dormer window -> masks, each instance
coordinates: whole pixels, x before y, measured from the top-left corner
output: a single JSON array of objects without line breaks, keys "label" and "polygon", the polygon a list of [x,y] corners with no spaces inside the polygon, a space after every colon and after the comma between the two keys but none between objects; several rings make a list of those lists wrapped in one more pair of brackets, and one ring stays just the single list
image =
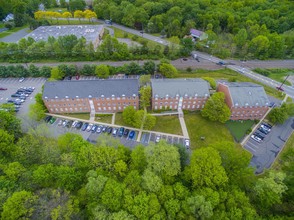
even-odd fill
[{"label": "dormer window", "polygon": [[66,99],[70,98],[68,97],[70,96],[65,96]]},{"label": "dormer window", "polygon": [[90,98],[92,98],[92,95],[87,96]]},{"label": "dormer window", "polygon": [[58,97],[59,96],[55,96],[56,100]]}]

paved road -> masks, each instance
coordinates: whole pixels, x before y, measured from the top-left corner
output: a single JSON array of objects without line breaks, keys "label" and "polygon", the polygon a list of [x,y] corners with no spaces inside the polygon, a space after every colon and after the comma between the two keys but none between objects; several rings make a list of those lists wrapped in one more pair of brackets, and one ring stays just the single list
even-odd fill
[{"label": "paved road", "polygon": [[260,144],[254,140],[250,138],[243,147],[254,155],[251,160],[250,165],[256,168],[255,174],[260,174],[266,169],[270,168],[277,156],[282,150],[286,142],[292,133],[294,129],[294,117],[287,120],[284,124],[280,125],[274,126],[269,134],[265,136],[264,140]]},{"label": "paved road", "polygon": [[16,42],[20,40],[22,38],[28,34],[28,32],[29,28],[25,28],[20,30],[19,31],[12,34],[3,38],[0,38],[0,42],[7,42],[11,43],[12,42]]}]

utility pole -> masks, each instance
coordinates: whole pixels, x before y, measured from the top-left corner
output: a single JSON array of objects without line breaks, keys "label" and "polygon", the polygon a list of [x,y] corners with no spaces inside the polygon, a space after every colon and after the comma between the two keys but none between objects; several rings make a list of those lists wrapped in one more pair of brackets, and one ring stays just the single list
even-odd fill
[{"label": "utility pole", "polygon": [[283,82],[282,83],[278,88],[277,86],[277,89],[283,91],[282,87],[290,75],[287,75]]}]

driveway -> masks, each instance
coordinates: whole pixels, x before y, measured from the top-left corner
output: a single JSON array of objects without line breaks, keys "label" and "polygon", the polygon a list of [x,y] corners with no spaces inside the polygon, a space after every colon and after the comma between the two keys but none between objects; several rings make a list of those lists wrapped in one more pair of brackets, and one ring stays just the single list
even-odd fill
[{"label": "driveway", "polygon": [[294,117],[290,117],[285,123],[281,125],[277,125],[272,128],[269,134],[265,136],[264,140],[260,144],[251,138],[245,143],[244,148],[253,154],[250,164],[251,166],[256,168],[255,173],[258,174],[262,173],[266,169],[270,168],[279,153],[283,148],[286,142],[292,133],[294,129]]},{"label": "driveway", "polygon": [[25,28],[20,30],[19,31],[12,34],[8,36],[1,38],[0,37],[0,42],[8,42],[6,43],[16,42],[20,40],[22,38],[28,34],[28,32],[29,28]]}]

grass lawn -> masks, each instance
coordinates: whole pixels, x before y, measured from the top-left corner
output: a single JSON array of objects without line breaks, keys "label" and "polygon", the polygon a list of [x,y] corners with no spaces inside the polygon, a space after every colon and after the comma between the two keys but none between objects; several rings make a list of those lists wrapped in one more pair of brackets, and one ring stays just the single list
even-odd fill
[{"label": "grass lawn", "polygon": [[[188,112],[190,113],[185,113],[184,117],[187,128],[191,141],[191,149],[193,149],[210,145],[212,145],[215,143],[222,141],[229,141],[234,142],[233,137],[225,125],[218,122],[214,122],[207,120],[209,119],[203,118],[200,114],[200,112]],[[203,140],[201,140],[201,136],[202,137],[206,138]]]},{"label": "grass lawn", "polygon": [[165,115],[167,116],[156,116],[156,124],[152,130],[155,131],[167,133],[179,135],[182,135],[182,131],[180,123],[177,115],[173,115],[171,116]]},{"label": "grass lawn", "polygon": [[122,113],[116,113],[115,118],[115,124],[124,126],[128,126],[131,127],[123,122]]},{"label": "grass lawn", "polygon": [[5,31],[0,33],[0,38],[3,38],[12,34],[18,31],[28,27],[28,25],[27,25],[20,27],[16,27],[10,30]]},{"label": "grass lawn", "polygon": [[292,133],[292,134],[286,143],[286,144],[283,149],[281,153],[278,156],[272,166],[272,168],[276,170],[280,170],[281,169],[281,165],[283,161],[282,160],[283,155],[287,154],[287,153],[290,149],[294,147],[294,133]]},{"label": "grass lawn", "polygon": [[112,114],[96,114],[95,117],[95,121],[98,122],[108,123],[111,124],[112,120]]},{"label": "grass lawn", "polygon": [[240,142],[245,135],[247,130],[249,129],[255,124],[254,121],[250,120],[246,120],[242,121],[227,121],[226,125],[229,130],[237,142]]},{"label": "grass lawn", "polygon": [[262,85],[264,88],[267,94],[268,94],[279,99],[283,99],[285,95],[281,92],[276,89],[273,88],[256,81],[250,78],[244,76],[232,70],[225,68],[217,70],[215,70],[209,71],[211,70],[195,70],[189,73],[189,72],[183,70],[179,70],[178,78],[193,78],[197,77],[198,78],[205,77],[209,77],[213,78],[217,80],[220,79],[231,80],[235,80],[239,82],[251,82]]},{"label": "grass lawn", "polygon": [[89,120],[90,118],[90,114],[88,113],[71,113],[73,114],[69,113],[71,114],[64,114],[64,116],[72,117],[80,119]]}]

